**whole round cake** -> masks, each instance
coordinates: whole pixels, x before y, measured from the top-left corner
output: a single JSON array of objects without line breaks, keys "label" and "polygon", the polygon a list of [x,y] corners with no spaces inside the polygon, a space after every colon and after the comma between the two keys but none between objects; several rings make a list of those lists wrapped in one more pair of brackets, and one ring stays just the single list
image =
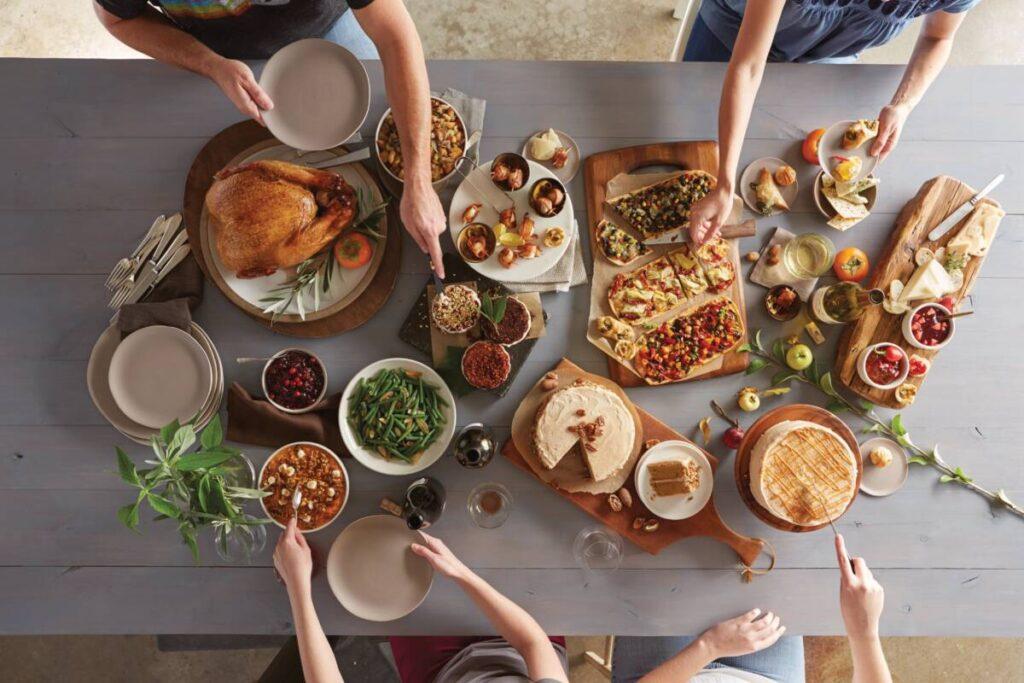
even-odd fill
[{"label": "whole round cake", "polygon": [[832,429],[807,421],[783,421],[769,428],[756,442],[750,456],[750,489],[757,502],[778,518],[802,526],[816,526],[838,518],[846,509],[857,490],[857,460],[847,443]]},{"label": "whole round cake", "polygon": [[540,405],[534,418],[533,441],[535,454],[545,468],[552,469],[573,451],[577,451],[593,481],[602,481],[621,469],[628,460],[633,449],[636,427],[631,413],[620,397],[609,389],[590,382],[580,381],[552,392]]}]

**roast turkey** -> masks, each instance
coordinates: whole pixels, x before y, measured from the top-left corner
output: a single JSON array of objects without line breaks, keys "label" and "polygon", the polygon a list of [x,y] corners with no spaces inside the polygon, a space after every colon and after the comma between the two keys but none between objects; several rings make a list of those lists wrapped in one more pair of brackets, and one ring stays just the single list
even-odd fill
[{"label": "roast turkey", "polygon": [[329,171],[313,169],[281,161],[262,160],[224,169],[217,173],[205,199],[214,233],[214,244],[222,263],[242,278],[261,277],[300,263],[320,251],[334,240],[353,222],[357,209],[355,192],[340,175]]}]

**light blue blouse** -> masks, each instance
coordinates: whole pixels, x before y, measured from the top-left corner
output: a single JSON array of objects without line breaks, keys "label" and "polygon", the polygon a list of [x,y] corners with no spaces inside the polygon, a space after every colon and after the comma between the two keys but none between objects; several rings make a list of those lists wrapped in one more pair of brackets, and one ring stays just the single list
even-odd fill
[{"label": "light blue blouse", "polygon": [[[981,0],[787,0],[780,19],[769,56],[771,62],[802,62],[835,61],[839,58],[854,59],[864,49],[884,44],[894,38],[916,17],[938,11],[960,13],[970,9]],[[714,35],[731,50],[737,36],[747,0],[703,0],[699,15]]]}]

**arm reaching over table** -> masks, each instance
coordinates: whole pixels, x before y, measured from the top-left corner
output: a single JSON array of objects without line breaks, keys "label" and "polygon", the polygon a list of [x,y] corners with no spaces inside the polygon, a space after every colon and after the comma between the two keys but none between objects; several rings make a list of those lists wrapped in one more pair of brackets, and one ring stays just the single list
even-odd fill
[{"label": "arm reaching over table", "polygon": [[424,534],[424,544],[413,544],[412,551],[427,560],[436,571],[455,581],[485,615],[498,632],[522,657],[532,680],[549,679],[564,682],[568,680],[559,658],[548,637],[538,623],[524,610],[515,603],[500,593],[468,568],[437,538]]},{"label": "arm reaching over table", "polygon": [[891,683],[892,679],[879,638],[878,627],[884,604],[884,590],[874,577],[863,558],[849,558],[842,535],[836,535],[835,544],[840,574],[840,606],[850,645],[854,668],[853,683]]},{"label": "arm reaching over table", "polygon": [[358,22],[377,47],[383,67],[387,93],[400,139],[404,171],[404,183],[400,209],[401,221],[423,253],[429,253],[434,270],[443,279],[444,273],[439,237],[448,226],[441,202],[432,186],[431,163],[431,108],[428,78],[421,43],[414,24],[401,0],[376,0],[367,7],[354,10]]}]

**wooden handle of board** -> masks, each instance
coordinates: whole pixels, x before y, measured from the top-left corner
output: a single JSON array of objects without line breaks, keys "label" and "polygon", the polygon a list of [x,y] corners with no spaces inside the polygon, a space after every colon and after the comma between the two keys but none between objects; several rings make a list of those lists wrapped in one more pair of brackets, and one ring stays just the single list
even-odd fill
[{"label": "wooden handle of board", "polygon": [[756,225],[754,219],[748,219],[740,223],[721,226],[721,237],[728,238],[748,237],[756,235]]},{"label": "wooden handle of board", "polygon": [[745,536],[736,532],[723,522],[713,504],[713,501],[709,501],[710,514],[706,515],[704,534],[718,539],[730,546],[748,567],[752,567],[764,548],[764,540]]}]

